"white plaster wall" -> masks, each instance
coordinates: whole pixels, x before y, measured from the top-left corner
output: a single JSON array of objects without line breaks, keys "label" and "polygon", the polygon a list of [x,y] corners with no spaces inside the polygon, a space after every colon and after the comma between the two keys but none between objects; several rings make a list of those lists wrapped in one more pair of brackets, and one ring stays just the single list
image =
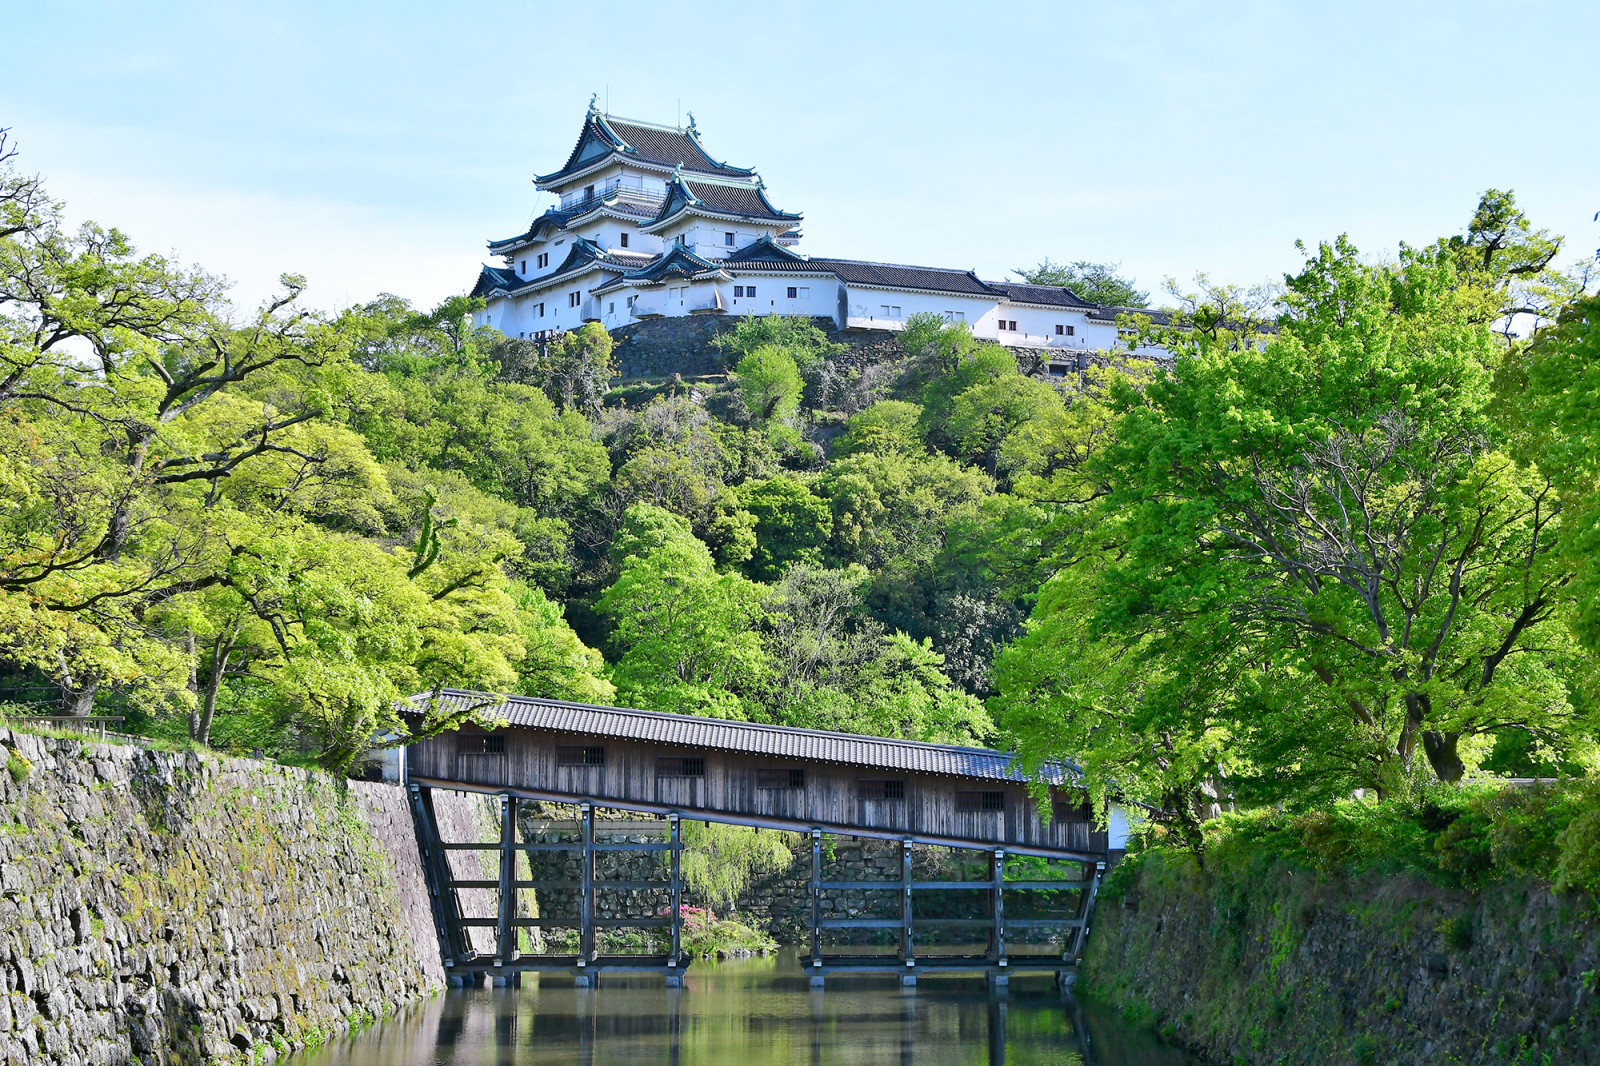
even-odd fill
[{"label": "white plaster wall", "polygon": [[[1106,339],[1114,339],[1114,330],[1107,330],[1102,327],[1090,327],[1085,312],[1002,303],[996,310],[996,319],[1004,318],[1008,321],[1016,321],[1018,328],[1015,332],[999,331],[1000,339],[1010,344],[1021,344],[1044,347],[1061,347],[1072,351],[1104,347]],[[1057,324],[1073,327],[1074,336],[1056,335]]]},{"label": "white plaster wall", "polygon": [[[833,277],[806,277],[790,275],[753,275],[730,271],[733,275],[733,283],[724,283],[723,290],[729,297],[729,313],[752,315],[768,314],[818,316],[836,319],[840,283]],[[733,295],[736,286],[755,286],[755,298]],[[790,287],[798,290],[794,299],[787,296]]]},{"label": "white plaster wall", "polygon": [[[847,324],[867,328],[899,330],[913,314],[926,312],[944,315],[954,314],[964,316],[963,320],[973,327],[974,335],[994,337],[997,301],[991,299],[960,295],[944,295],[880,289],[851,284],[847,288]],[[886,305],[892,309],[886,314],[882,308]]]}]

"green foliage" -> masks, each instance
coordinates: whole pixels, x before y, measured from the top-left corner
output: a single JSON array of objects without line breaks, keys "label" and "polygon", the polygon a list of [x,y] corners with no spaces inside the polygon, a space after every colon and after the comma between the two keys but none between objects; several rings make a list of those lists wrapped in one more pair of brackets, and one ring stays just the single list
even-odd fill
[{"label": "green foliage", "polygon": [[763,581],[773,580],[794,563],[818,565],[832,535],[832,514],[827,502],[811,493],[805,484],[791,477],[779,477],[761,481],[747,482],[739,489],[738,496],[743,506],[755,519],[754,528],[756,547],[747,567],[750,576]]},{"label": "green foliage", "polygon": [[804,386],[796,361],[788,351],[774,346],[758,348],[741,358],[734,371],[749,416],[756,425],[788,424],[796,415]]},{"label": "green foliage", "polygon": [[24,783],[30,775],[32,768],[31,762],[18,750],[7,748],[6,753],[5,767],[14,784],[20,785]]},{"label": "green foliage", "polygon": [[787,869],[793,858],[793,849],[799,845],[799,835],[717,823],[686,820],[682,823],[683,844],[682,871],[685,883],[715,907],[732,908],[742,891],[758,878]]},{"label": "green foliage", "polygon": [[1066,264],[1056,264],[1047,258],[1031,269],[1020,269],[1012,272],[1030,284],[1059,286],[1070,290],[1081,299],[1103,305],[1138,308],[1148,306],[1149,294],[1136,288],[1132,281],[1117,274],[1120,263],[1100,263],[1082,260]]},{"label": "green foliage", "polygon": [[835,441],[833,447],[835,456],[846,456],[858,452],[879,453],[921,454],[924,450],[920,420],[922,412],[920,405],[898,400],[884,400],[850,416],[846,423],[845,430]]},{"label": "green foliage", "polygon": [[681,942],[684,951],[695,957],[710,958],[725,958],[767,953],[777,949],[777,942],[762,931],[727,918],[719,919],[709,910],[685,906],[683,910],[684,920]]}]

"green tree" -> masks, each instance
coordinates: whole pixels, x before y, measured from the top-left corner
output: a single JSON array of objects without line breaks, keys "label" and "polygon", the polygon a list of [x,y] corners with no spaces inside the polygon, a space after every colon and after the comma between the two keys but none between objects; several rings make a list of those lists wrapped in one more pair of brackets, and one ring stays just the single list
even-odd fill
[{"label": "green tree", "polygon": [[746,483],[737,489],[742,506],[754,517],[755,546],[746,571],[757,581],[775,580],[787,567],[795,563],[818,564],[831,537],[832,517],[828,503],[811,492],[806,485],[792,477],[777,477],[766,480]]},{"label": "green tree", "polygon": [[1080,298],[1091,303],[1119,307],[1140,308],[1148,306],[1149,292],[1137,289],[1132,281],[1118,274],[1120,263],[1105,263],[1082,260],[1064,264],[1054,263],[1047,258],[1031,269],[1019,269],[1012,272],[1027,283],[1067,288]]},{"label": "green tree", "polygon": [[620,698],[629,706],[740,719],[748,719],[756,708],[750,698],[768,669],[755,626],[767,589],[738,574],[717,572],[709,550],[697,539],[684,519],[649,505],[637,504],[629,508],[618,538],[627,554],[621,561],[619,576],[597,601],[595,609],[612,623],[612,643],[620,651],[613,677]]},{"label": "green tree", "polygon": [[1288,284],[1278,331],[1269,340],[1243,343],[1227,328],[1168,336],[1180,358],[1141,393],[1124,391],[1116,442],[1100,450],[1095,466],[1109,485],[1102,536],[1121,553],[1102,578],[1095,630],[1129,648],[1138,641],[1176,677],[1196,676],[1242,662],[1221,713],[1262,790],[1317,783],[1326,788],[1374,787],[1390,794],[1405,788],[1419,748],[1439,780],[1457,781],[1480,740],[1508,728],[1553,735],[1588,729],[1567,697],[1562,587],[1567,579],[1553,551],[1561,527],[1556,492],[1541,471],[1513,463],[1489,410],[1489,380],[1499,349],[1457,284],[1454,265],[1443,252],[1405,249],[1395,265],[1368,265],[1344,239],[1321,248]]},{"label": "green tree", "polygon": [[804,386],[795,358],[787,351],[774,345],[757,349],[742,357],[735,368],[734,375],[751,419],[759,426],[785,425],[791,423],[797,413]]}]

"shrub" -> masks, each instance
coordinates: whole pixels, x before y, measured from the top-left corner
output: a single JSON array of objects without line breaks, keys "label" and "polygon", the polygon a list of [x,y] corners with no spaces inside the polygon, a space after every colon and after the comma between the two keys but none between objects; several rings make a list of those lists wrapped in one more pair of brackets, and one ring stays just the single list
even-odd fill
[{"label": "shrub", "polygon": [[32,766],[30,761],[18,751],[7,749],[6,769],[14,782],[19,785],[25,781],[31,772]]}]

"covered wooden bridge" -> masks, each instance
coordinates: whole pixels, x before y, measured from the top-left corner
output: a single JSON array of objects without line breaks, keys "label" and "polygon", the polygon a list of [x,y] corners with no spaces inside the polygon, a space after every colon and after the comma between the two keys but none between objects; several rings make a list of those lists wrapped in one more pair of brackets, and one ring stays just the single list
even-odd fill
[{"label": "covered wooden bridge", "polygon": [[[1100,879],[1123,846],[1127,821],[1114,806],[1100,829],[1070,766],[1047,767],[1048,817],[1043,816],[1013,755],[989,750],[516,697],[493,701],[480,693],[447,691],[440,698],[451,707],[479,706],[500,724],[490,729],[467,727],[415,743],[404,751],[404,768],[448,970],[455,976],[485,975],[504,980],[527,970],[564,970],[586,983],[598,972],[662,972],[673,982],[690,961],[682,952],[682,819],[800,832],[811,845],[809,953],[804,960],[816,984],[829,973],[894,971],[909,983],[921,972],[978,972],[1000,981],[1019,969],[1071,973],[1082,953]],[[435,788],[488,793],[502,797],[499,840],[491,843],[441,840],[431,794]],[[872,881],[827,879],[824,838],[830,834],[898,841],[899,877]],[[985,858],[987,877],[954,881],[913,879],[913,853],[919,847],[965,848]],[[575,805],[579,814],[565,840],[518,839],[518,805],[525,800]],[[596,855],[609,851],[665,852],[664,878],[621,882],[596,878]],[[655,927],[665,932],[664,955],[596,955],[596,928]],[[576,917],[521,917],[518,894],[527,889],[572,890],[578,899]],[[558,882],[519,878],[516,856],[565,851],[576,857],[576,877]],[[551,926],[578,929],[576,952],[560,956],[518,952],[519,930]],[[657,815],[663,840],[608,841],[602,810]],[[597,917],[596,897],[619,891],[658,891],[660,905],[650,917]],[[894,954],[830,953],[826,940],[837,930],[859,930],[894,943]],[[942,893],[985,900],[969,913],[931,917],[913,913],[917,893]],[[918,947],[938,931],[964,929],[984,936],[984,949],[949,955]],[[497,879],[456,877],[448,854],[459,851],[497,852]],[[876,917],[840,917],[825,901],[841,893],[865,893],[884,902]],[[1008,952],[1008,937],[1045,930],[1060,940],[1051,955]],[[465,917],[460,894],[465,889],[494,892],[498,909],[494,917]],[[1035,879],[1020,879],[1007,865],[1018,857],[1065,861],[1073,876],[1056,876],[1063,863],[1030,863]],[[1007,916],[1007,903],[1030,899],[1068,900],[1071,907],[1030,907],[1028,917]],[[494,929],[494,951],[474,949],[473,928]]]}]

